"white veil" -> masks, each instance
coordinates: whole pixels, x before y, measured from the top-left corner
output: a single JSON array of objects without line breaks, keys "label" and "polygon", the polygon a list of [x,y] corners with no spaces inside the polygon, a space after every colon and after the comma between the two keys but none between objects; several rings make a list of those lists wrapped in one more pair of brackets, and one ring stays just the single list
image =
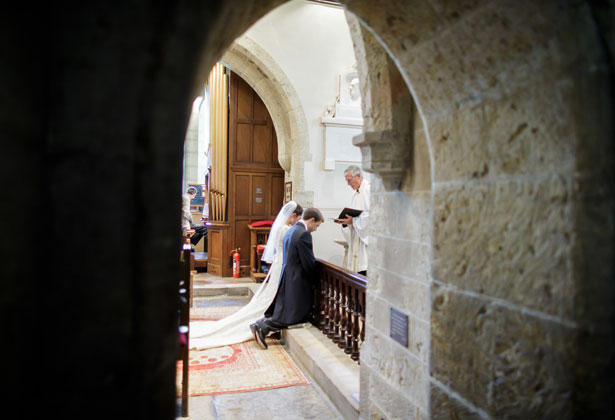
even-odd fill
[{"label": "white veil", "polygon": [[280,234],[280,230],[288,220],[293,213],[297,206],[297,202],[290,201],[284,205],[278,214],[271,228],[267,243],[264,251],[261,260],[272,264],[275,251],[275,247],[278,240],[278,235]]}]

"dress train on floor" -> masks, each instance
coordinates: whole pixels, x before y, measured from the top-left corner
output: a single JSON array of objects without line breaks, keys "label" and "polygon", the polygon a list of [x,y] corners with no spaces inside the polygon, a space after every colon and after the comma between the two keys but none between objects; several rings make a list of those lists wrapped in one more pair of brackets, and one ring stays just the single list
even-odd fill
[{"label": "dress train on floor", "polygon": [[190,322],[190,349],[206,349],[244,342],[253,338],[249,325],[264,316],[265,312],[273,301],[277,293],[282,263],[282,255],[278,254],[274,258],[267,276],[252,298],[250,302],[236,312],[222,319],[215,321],[196,321]]}]

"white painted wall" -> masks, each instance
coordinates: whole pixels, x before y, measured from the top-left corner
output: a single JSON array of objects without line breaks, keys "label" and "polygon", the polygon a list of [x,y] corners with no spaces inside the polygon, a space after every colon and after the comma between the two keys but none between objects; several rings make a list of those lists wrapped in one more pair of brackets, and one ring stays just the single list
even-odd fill
[{"label": "white painted wall", "polygon": [[199,110],[204,97],[199,96],[194,100],[192,108],[184,145],[184,169],[182,185],[182,193],[185,193],[188,185],[204,183],[204,174],[206,169],[202,162],[204,159],[203,144],[198,141],[199,133]]},{"label": "white painted wall", "polygon": [[324,154],[325,150],[324,135],[325,129],[322,123],[322,115],[328,106],[333,104],[338,93],[338,76],[351,66],[355,60],[351,38],[343,9],[334,7],[323,6],[302,0],[295,0],[284,4],[265,16],[244,34],[260,45],[277,63],[291,82],[301,101],[308,125],[311,160],[304,164],[305,191],[314,191],[314,206],[321,210],[326,220],[313,236],[315,255],[336,264],[341,265],[343,257],[343,247],[333,241],[343,239],[339,226],[327,219],[336,217],[342,208],[349,204],[353,192],[344,179],[343,172],[348,164],[357,162],[337,162],[333,171],[324,171]]}]

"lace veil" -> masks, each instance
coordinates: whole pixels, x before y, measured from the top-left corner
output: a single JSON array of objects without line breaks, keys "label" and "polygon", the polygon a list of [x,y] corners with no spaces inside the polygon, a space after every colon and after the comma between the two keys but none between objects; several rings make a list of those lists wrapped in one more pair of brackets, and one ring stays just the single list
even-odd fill
[{"label": "lace veil", "polygon": [[268,263],[273,263],[273,257],[276,252],[275,248],[281,229],[293,213],[297,206],[297,202],[290,201],[284,205],[278,214],[271,228],[267,243],[261,259],[262,260]]}]

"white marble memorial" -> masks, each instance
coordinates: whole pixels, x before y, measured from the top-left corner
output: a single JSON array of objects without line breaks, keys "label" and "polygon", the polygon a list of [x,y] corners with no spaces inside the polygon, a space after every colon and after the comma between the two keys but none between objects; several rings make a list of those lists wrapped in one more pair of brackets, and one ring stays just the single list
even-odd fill
[{"label": "white marble memorial", "polygon": [[328,106],[322,117],[322,123],[325,128],[324,143],[325,141],[324,170],[334,170],[336,162],[342,162],[361,163],[361,157],[360,148],[353,145],[352,141],[353,137],[362,133],[363,121],[361,109],[361,100],[356,62],[350,67],[339,74],[338,94],[333,105]]}]

